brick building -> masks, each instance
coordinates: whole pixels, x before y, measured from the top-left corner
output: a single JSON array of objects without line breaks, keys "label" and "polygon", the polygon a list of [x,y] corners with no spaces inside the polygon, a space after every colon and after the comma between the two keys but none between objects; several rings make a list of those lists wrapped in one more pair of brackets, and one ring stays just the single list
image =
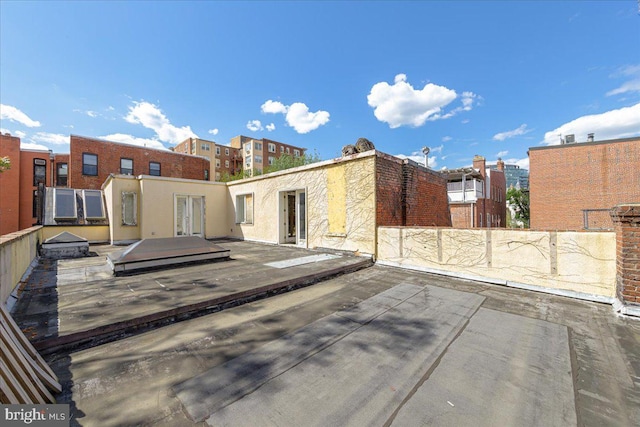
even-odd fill
[{"label": "brick building", "polygon": [[252,138],[240,135],[231,139],[231,147],[238,149],[242,157],[242,166],[245,171],[250,171],[251,175],[264,173],[273,162],[283,154],[287,154],[296,157],[302,156],[306,153],[304,148],[294,146],[271,140],[265,138],[259,139]]},{"label": "brick building", "polygon": [[401,159],[382,153],[378,152],[376,160],[376,226],[451,226],[451,219],[447,195],[445,190],[447,181],[443,175],[408,159]]},{"label": "brick building", "polygon": [[447,186],[448,190],[449,205],[451,213],[452,226],[458,228],[493,227],[506,227],[506,180],[504,172],[504,162],[499,159],[495,170],[487,168],[485,157],[476,155],[473,160],[473,167],[461,168],[443,171],[448,182]]},{"label": "brick building", "polygon": [[581,230],[586,229],[612,229],[613,225],[610,214],[610,209],[619,204],[640,202],[640,137],[578,143],[566,143],[561,145],[529,148],[530,168],[530,228],[543,229]]},{"label": "brick building", "polygon": [[0,157],[8,157],[11,164],[10,169],[0,173],[0,235],[6,234],[30,227],[41,222],[42,216],[42,198],[38,196],[44,191],[44,187],[52,185],[53,179],[53,156],[51,152],[44,150],[20,150],[20,138],[7,135],[0,135]]},{"label": "brick building", "polygon": [[[210,180],[209,161],[205,158],[168,151],[113,142],[97,139],[71,135],[70,140],[70,151],[67,168],[68,176],[67,186],[71,188],[88,189],[99,189],[110,174],[145,175],[169,177],[202,180]],[[56,156],[56,173],[63,163],[58,161]],[[55,181],[58,182],[58,174]]]},{"label": "brick building", "polygon": [[210,163],[210,169],[213,180],[218,181],[226,174],[231,176],[242,170],[243,159],[239,148],[218,144],[214,141],[210,141],[197,138],[188,138],[171,149],[175,152],[205,157]]}]

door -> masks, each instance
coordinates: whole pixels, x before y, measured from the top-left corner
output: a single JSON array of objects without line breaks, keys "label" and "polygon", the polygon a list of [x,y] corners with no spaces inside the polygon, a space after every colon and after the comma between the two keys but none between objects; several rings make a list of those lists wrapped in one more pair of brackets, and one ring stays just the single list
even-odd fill
[{"label": "door", "polygon": [[280,219],[281,223],[279,243],[291,243],[306,247],[306,194],[305,190],[295,190],[295,191],[280,192]]},{"label": "door", "polygon": [[195,236],[204,237],[204,197],[198,196],[176,195],[174,201],[174,216],[175,220],[174,229],[174,236]]}]

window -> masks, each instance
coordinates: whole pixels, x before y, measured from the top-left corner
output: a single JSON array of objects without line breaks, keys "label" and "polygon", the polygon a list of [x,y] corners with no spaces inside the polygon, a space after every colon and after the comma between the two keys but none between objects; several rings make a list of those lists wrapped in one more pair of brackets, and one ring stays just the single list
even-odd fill
[{"label": "window", "polygon": [[218,146],[216,146],[216,155],[220,155],[221,151],[220,152],[220,147]]},{"label": "window", "polygon": [[206,151],[210,151],[210,145],[207,143],[202,143],[201,146],[201,150]]},{"label": "window", "polygon": [[247,194],[243,195],[236,195],[236,223],[253,224],[253,194]]},{"label": "window", "polygon": [[102,193],[100,190],[83,190],[84,210],[84,215],[87,220],[95,220],[104,219],[105,217],[103,204]]},{"label": "window", "polygon": [[290,148],[288,147],[286,147],[286,153],[289,154],[290,154]]},{"label": "window", "polygon": [[269,156],[268,159],[268,163],[269,165],[273,165],[275,161],[275,157],[271,156]]},{"label": "window", "polygon": [[255,155],[254,158],[255,162],[258,163],[262,163],[262,156],[260,155]]},{"label": "window", "polygon": [[98,176],[98,159],[97,155],[88,153],[83,153],[83,175]]},{"label": "window", "polygon": [[45,184],[46,182],[46,160],[37,158],[34,159],[33,186],[38,186],[40,183]]},{"label": "window", "polygon": [[479,227],[482,227],[483,225],[483,215],[481,212],[479,215]]},{"label": "window", "polygon": [[68,178],[68,164],[66,163],[58,163],[57,166],[56,181],[56,185],[59,186],[67,186]]},{"label": "window", "polygon": [[75,190],[69,189],[54,188],[54,220],[68,220],[77,218],[77,212],[76,203]]},{"label": "window", "polygon": [[137,225],[137,194],[134,192],[122,192],[122,225],[129,226],[133,226]]},{"label": "window", "polygon": [[248,169],[252,168],[251,167],[251,157],[247,157],[245,163],[245,167]]},{"label": "window", "polygon": [[32,211],[32,218],[34,218],[38,217],[39,207],[39,202],[38,204],[39,199],[38,194],[38,190],[34,190],[33,192]]},{"label": "window", "polygon": [[216,163],[215,161],[216,168],[219,168],[221,164],[221,163],[220,159],[216,158]]},{"label": "window", "polygon": [[131,159],[125,158],[121,158],[120,163],[120,173],[124,175],[133,175],[133,160]]},{"label": "window", "polygon": [[283,153],[284,153],[285,149],[285,148],[284,146],[280,146],[280,152]]},{"label": "window", "polygon": [[225,160],[225,167],[228,168],[229,168],[229,160]]},{"label": "window", "polygon": [[299,157],[300,155],[300,151],[297,149],[295,149],[293,150],[294,156]]},{"label": "window", "polygon": [[160,163],[156,162],[150,162],[149,165],[149,175],[156,176],[161,176],[161,167]]},{"label": "window", "polygon": [[196,142],[194,139],[191,143],[191,154],[195,154],[196,152]]},{"label": "window", "polygon": [[256,150],[260,150],[261,152],[262,148],[262,143],[256,142],[254,144],[254,149]]},{"label": "window", "polygon": [[216,181],[220,181],[221,177],[221,176],[220,172],[216,172],[215,175],[215,179]]},{"label": "window", "polygon": [[228,156],[229,156],[229,148],[225,148],[225,155]]},{"label": "window", "polygon": [[204,179],[205,181],[209,181],[209,171],[210,170],[206,169],[204,171]]},{"label": "window", "polygon": [[272,153],[275,153],[276,151],[276,145],[273,143],[268,143],[268,151]]},{"label": "window", "polygon": [[249,154],[251,151],[251,143],[245,143],[244,145],[245,151],[245,153]]}]

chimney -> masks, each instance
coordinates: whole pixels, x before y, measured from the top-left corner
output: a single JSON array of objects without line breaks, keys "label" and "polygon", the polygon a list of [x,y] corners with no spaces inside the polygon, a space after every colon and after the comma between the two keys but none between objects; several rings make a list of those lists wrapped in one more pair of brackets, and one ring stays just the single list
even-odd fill
[{"label": "chimney", "polygon": [[497,170],[500,171],[504,171],[504,165],[505,165],[503,160],[499,157],[497,163]]},{"label": "chimney", "polygon": [[475,155],[473,159],[473,168],[479,170],[484,180],[485,177],[486,179],[486,162],[484,157],[477,155]]},{"label": "chimney", "polygon": [[594,133],[589,133],[587,136],[587,142],[593,142],[594,140]]}]

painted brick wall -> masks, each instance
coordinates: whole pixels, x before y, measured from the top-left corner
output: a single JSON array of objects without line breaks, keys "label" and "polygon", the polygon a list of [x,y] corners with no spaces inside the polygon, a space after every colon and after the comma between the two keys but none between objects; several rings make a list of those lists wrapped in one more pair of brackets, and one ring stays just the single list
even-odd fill
[{"label": "painted brick wall", "polygon": [[[149,162],[159,162],[161,166],[161,176],[168,177],[203,180],[205,176],[205,170],[209,171],[209,161],[203,158],[166,151],[146,148],[71,135],[70,140],[69,173],[69,187],[80,189],[99,189],[110,173],[118,174],[120,170],[120,158],[133,158],[133,175],[149,175]],[[98,155],[98,176],[82,175],[82,161],[83,153],[89,153]]]},{"label": "painted brick wall", "polygon": [[20,138],[8,135],[0,135],[0,157],[9,157],[11,164],[11,168],[0,174],[0,235],[5,235],[19,230],[19,214],[20,210],[19,206],[20,172]]},{"label": "painted brick wall", "polygon": [[[540,229],[555,229],[580,230],[584,228],[583,209],[609,209],[618,204],[640,202],[640,138],[625,139],[544,147],[531,148],[529,152],[530,164],[530,194],[531,228]],[[613,227],[612,222],[607,219],[607,227]]]},{"label": "painted brick wall", "polygon": [[451,226],[447,192],[447,179],[437,172],[425,169],[408,160],[402,160],[380,153],[376,158],[376,218],[377,226]]}]

